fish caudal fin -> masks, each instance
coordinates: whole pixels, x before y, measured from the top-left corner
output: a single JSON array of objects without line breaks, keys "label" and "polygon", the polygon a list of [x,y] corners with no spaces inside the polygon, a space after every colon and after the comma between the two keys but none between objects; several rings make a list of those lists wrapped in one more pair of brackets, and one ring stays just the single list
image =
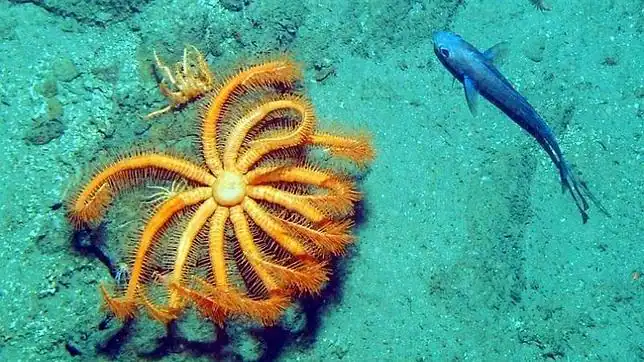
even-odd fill
[{"label": "fish caudal fin", "polygon": [[590,208],[586,199],[590,199],[593,204],[604,214],[609,217],[611,216],[607,210],[593,194],[588,188],[586,183],[577,176],[566,162],[562,160],[560,166],[561,180],[564,193],[566,188],[569,190],[582,217],[583,223],[586,223],[588,219],[588,215],[587,210]]}]

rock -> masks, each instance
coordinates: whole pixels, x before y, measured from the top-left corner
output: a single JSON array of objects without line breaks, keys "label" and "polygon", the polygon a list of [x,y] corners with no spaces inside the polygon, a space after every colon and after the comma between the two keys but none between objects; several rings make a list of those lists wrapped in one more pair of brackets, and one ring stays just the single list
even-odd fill
[{"label": "rock", "polygon": [[57,94],[57,84],[56,77],[55,79],[52,75],[48,75],[44,80],[42,84],[38,85],[36,90],[44,97],[47,98],[51,98],[56,96]]},{"label": "rock", "polygon": [[63,113],[63,105],[57,98],[53,97],[47,99],[47,120],[52,120],[59,119],[62,117]]},{"label": "rock", "polygon": [[10,0],[10,2],[19,3],[31,3],[44,9],[49,13],[64,19],[73,19],[79,22],[102,26],[127,19],[134,14],[142,11],[143,7],[147,5],[151,0],[88,0],[84,1],[72,0]]},{"label": "rock", "polygon": [[42,119],[40,120],[35,120],[32,127],[28,129],[23,138],[26,143],[34,145],[44,145],[59,137],[64,133],[65,127],[61,121],[57,119]]},{"label": "rock", "polygon": [[243,10],[244,6],[248,5],[249,1],[245,0],[219,0],[221,6],[230,11],[237,12]]},{"label": "rock", "polygon": [[80,73],[73,62],[68,58],[63,58],[55,63],[53,69],[53,73],[55,78],[60,81],[64,82],[68,82],[74,79],[80,75]]},{"label": "rock", "polygon": [[529,59],[535,62],[541,62],[544,57],[544,53],[546,46],[546,37],[535,36],[527,41],[523,49],[524,55]]}]

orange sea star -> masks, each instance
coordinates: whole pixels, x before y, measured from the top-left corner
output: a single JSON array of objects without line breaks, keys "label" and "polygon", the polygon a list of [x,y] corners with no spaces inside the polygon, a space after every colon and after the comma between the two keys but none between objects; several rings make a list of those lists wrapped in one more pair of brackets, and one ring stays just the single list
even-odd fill
[{"label": "orange sea star", "polygon": [[141,152],[124,156],[99,170],[68,204],[68,217],[76,229],[96,225],[117,193],[124,188],[154,180],[174,183],[173,187],[154,195],[158,202],[137,238],[128,265],[126,286],[116,285],[116,296],[102,285],[101,289],[107,308],[119,319],[133,318],[139,309],[145,309],[152,318],[166,323],[175,319],[187,305],[192,304],[205,316],[219,324],[231,317],[242,316],[266,325],[274,323],[296,295],[317,293],[328,278],[327,260],[330,256],[342,254],[353,238],[350,232],[354,205],[361,197],[350,177],[335,169],[315,165],[309,157],[310,148],[321,148],[362,165],[371,160],[374,154],[367,136],[352,137],[318,132],[313,107],[304,95],[295,90],[295,83],[301,79],[301,71],[295,63],[286,59],[277,59],[245,68],[213,88],[213,94],[201,113],[201,148],[206,165],[201,165],[176,156],[151,152]]}]

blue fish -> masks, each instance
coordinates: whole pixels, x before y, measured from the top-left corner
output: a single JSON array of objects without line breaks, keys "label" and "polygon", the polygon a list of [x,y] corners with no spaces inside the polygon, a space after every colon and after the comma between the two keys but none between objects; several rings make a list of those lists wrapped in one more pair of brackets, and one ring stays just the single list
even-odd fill
[{"label": "blue fish", "polygon": [[496,68],[493,63],[505,49],[505,43],[498,44],[482,53],[455,33],[443,31],[433,33],[434,51],[439,60],[452,75],[463,84],[468,107],[472,113],[476,114],[477,99],[479,94],[492,103],[532,136],[547,153],[552,161],[559,171],[563,190],[569,190],[578,209],[581,214],[583,223],[588,222],[588,198],[605,214],[610,216],[607,211],[590,191],[585,183],[577,177],[565,159],[551,128],[529,103]]}]

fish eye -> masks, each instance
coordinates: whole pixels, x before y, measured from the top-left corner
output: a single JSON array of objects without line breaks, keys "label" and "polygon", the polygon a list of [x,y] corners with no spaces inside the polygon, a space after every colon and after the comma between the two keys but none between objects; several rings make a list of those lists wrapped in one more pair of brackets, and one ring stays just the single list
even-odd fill
[{"label": "fish eye", "polygon": [[439,50],[442,56],[446,58],[449,58],[450,54],[449,50],[445,48],[440,48]]}]

